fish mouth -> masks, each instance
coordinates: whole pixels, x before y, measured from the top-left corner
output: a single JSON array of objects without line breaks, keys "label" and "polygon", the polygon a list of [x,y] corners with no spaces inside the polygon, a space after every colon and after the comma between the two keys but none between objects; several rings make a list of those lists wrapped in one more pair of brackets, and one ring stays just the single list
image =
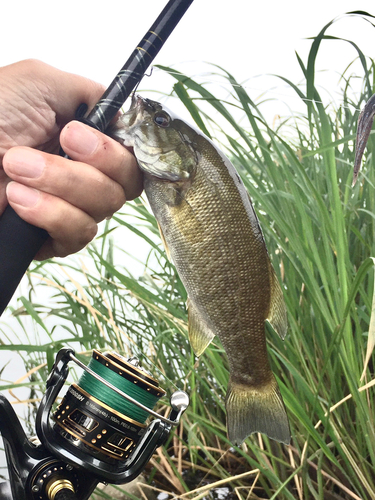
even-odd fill
[{"label": "fish mouth", "polygon": [[131,97],[131,102],[129,110],[124,113],[126,115],[135,113],[136,114],[142,113],[144,111],[149,112],[153,112],[161,110],[163,108],[159,102],[140,96],[139,94],[133,93]]},{"label": "fish mouth", "polygon": [[129,131],[147,119],[151,118],[155,112],[159,111],[163,108],[159,103],[150,99],[142,97],[139,94],[133,93],[131,97],[131,103],[129,109],[121,115],[120,119],[124,127]]},{"label": "fish mouth", "polygon": [[134,92],[131,95],[131,101],[129,109],[122,114],[117,121],[107,132],[113,138],[129,149],[134,148],[134,144],[139,130],[143,123],[151,123],[154,113],[162,109],[162,106],[157,102],[147,98],[145,98]]},{"label": "fish mouth", "polygon": [[133,136],[134,130],[143,120],[143,111],[145,106],[144,99],[140,96],[132,92],[130,106],[128,110],[122,113],[115,123],[106,131],[108,135],[119,142],[125,147],[131,151],[133,151],[133,146],[134,140]]},{"label": "fish mouth", "polygon": [[145,99],[139,95],[134,93],[131,96],[131,101],[130,106],[128,110],[122,113],[119,119],[123,128],[128,131],[139,123],[142,122],[146,105]]},{"label": "fish mouth", "polygon": [[131,101],[129,109],[125,112],[124,112],[122,116],[127,115],[133,114],[134,112],[141,111],[144,107],[144,102],[143,104],[144,99],[139,95],[134,93],[132,93],[131,97]]}]

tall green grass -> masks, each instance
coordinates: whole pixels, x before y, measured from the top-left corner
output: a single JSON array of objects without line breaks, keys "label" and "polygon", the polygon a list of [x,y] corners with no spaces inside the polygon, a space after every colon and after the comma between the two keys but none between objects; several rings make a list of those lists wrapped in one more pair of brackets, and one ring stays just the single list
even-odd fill
[{"label": "tall green grass", "polygon": [[[269,326],[267,332],[271,365],[279,383],[291,423],[292,441],[289,447],[270,441],[264,436],[252,435],[241,448],[233,448],[226,438],[224,402],[228,377],[227,361],[219,341],[215,340],[198,362],[192,354],[187,337],[186,293],[172,264],[165,258],[154,219],[141,199],[106,223],[101,236],[77,259],[42,265],[31,271],[30,279],[37,293],[21,298],[20,308],[13,314],[23,328],[25,314],[32,318],[35,331],[43,333],[45,341],[27,343],[28,332],[17,340],[3,326],[0,349],[21,351],[28,369],[52,362],[54,352],[63,344],[70,344],[79,352],[85,353],[95,347],[116,349],[127,354],[136,354],[168,390],[178,387],[188,391],[192,400],[180,428],[154,458],[147,472],[151,487],[166,491],[176,498],[210,498],[215,486],[228,485],[238,499],[375,499],[374,362],[372,351],[375,334],[373,293],[375,262],[375,193],[374,136],[370,136],[364,167],[355,188],[351,187],[355,132],[359,110],[374,91],[374,63],[355,46],[362,69],[362,88],[359,95],[351,90],[359,75],[352,76],[349,65],[341,77],[342,101],[338,104],[324,103],[315,84],[315,62],[323,43],[330,43],[327,34],[330,22],[312,42],[307,62],[298,59],[305,80],[298,85],[282,77],[305,105],[305,113],[283,120],[277,128],[269,125],[249,93],[227,71],[216,68],[231,91],[225,103],[202,84],[174,70],[163,68],[176,80],[173,90],[191,114],[198,127],[218,138],[241,175],[255,205],[274,266],[283,285],[289,320],[289,332],[283,343]],[[129,230],[150,248],[141,276],[132,276],[126,239]],[[47,368],[35,371],[31,384],[36,392],[42,392]],[[52,296],[50,304],[44,305],[38,301],[40,290],[47,286]],[[1,390],[13,385],[3,383]],[[357,13],[367,20],[369,15]]]}]

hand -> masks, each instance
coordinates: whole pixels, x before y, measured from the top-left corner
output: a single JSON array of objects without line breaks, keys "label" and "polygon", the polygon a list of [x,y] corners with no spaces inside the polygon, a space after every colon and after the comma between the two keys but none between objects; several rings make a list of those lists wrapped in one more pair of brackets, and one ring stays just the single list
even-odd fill
[{"label": "hand", "polygon": [[[81,249],[95,236],[98,222],[111,215],[120,208],[126,200],[132,200],[142,192],[142,178],[134,157],[128,150],[107,136],[81,123],[74,121],[67,123],[73,118],[78,105],[85,102],[91,109],[104,91],[103,87],[87,79],[55,69],[38,61],[24,61],[0,69],[0,215],[8,202],[20,217],[32,224],[45,229],[50,236],[37,255],[37,260],[57,256],[65,256]],[[59,138],[62,147],[72,160],[58,156]]]}]

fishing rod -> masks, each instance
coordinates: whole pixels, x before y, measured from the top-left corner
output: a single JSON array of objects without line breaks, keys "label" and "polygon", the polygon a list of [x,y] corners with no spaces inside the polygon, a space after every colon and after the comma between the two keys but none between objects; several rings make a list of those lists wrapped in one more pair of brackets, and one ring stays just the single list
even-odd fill
[{"label": "fishing rod", "polygon": [[[139,83],[148,68],[166,41],[193,1],[194,0],[170,0],[140,42],[98,102],[86,117],[77,117],[82,121],[102,132],[106,130],[110,122]],[[48,234],[44,229],[38,228],[26,222],[18,216],[9,204],[0,218],[0,315],[3,313],[20,281],[37,252],[48,238]]]},{"label": "fishing rod", "polygon": [[[46,389],[36,416],[36,438],[28,439],[11,405],[5,396],[0,394],[0,432],[3,439],[10,480],[0,483],[0,499],[5,500],[88,500],[99,482],[123,484],[135,479],[145,468],[156,448],[164,444],[189,404],[189,396],[183,391],[176,391],[170,398],[171,411],[168,418],[157,413],[153,408],[165,393],[157,381],[139,367],[136,358],[125,359],[117,353],[104,353],[94,350],[88,367],[78,359],[72,349],[64,348],[58,352],[54,365],[46,383]],[[85,118],[80,117],[83,122],[103,132],[140,81],[149,66],[193,0],[170,0],[99,101]],[[24,222],[9,205],[0,218],[0,315],[4,310],[31,261],[48,236],[47,232]],[[59,404],[55,404],[69,373],[68,362],[75,362],[84,372],[77,384],[72,384]],[[148,416],[157,417],[148,424]]]}]

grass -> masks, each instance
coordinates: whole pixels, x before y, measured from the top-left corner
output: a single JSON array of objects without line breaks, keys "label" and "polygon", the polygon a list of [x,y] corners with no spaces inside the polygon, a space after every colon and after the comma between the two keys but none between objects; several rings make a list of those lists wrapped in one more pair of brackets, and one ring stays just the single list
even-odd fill
[{"label": "grass", "polygon": [[[44,381],[55,352],[64,343],[85,354],[93,348],[112,348],[128,354],[137,354],[166,389],[182,388],[190,392],[191,402],[180,427],[165,446],[156,453],[147,469],[150,488],[168,492],[174,498],[214,498],[215,487],[229,486],[234,499],[375,499],[374,364],[373,352],[374,342],[375,199],[374,136],[370,136],[364,167],[355,188],[351,187],[355,132],[359,110],[374,91],[374,61],[368,58],[356,47],[362,73],[361,92],[352,91],[358,84],[358,74],[352,75],[350,64],[341,77],[342,101],[339,105],[324,103],[315,84],[315,62],[323,43],[328,43],[329,22],[312,42],[307,63],[298,58],[305,81],[299,85],[282,78],[296,93],[305,107],[305,113],[281,120],[276,128],[266,122],[258,105],[232,75],[219,68],[215,68],[229,89],[225,103],[200,83],[170,68],[164,68],[175,80],[173,91],[184,104],[198,126],[220,141],[241,175],[255,205],[274,266],[283,285],[290,329],[283,343],[269,326],[267,334],[271,365],[277,377],[290,419],[293,441],[288,448],[259,435],[250,436],[241,448],[233,448],[226,438],[224,404],[228,375],[227,362],[220,344],[216,339],[198,362],[192,354],[187,337],[186,293],[174,268],[167,260],[161,245],[155,221],[142,200],[138,200],[104,225],[101,236],[78,258],[36,266],[30,273],[31,294],[20,299],[19,309],[13,312],[19,337],[4,324],[1,328],[1,351],[16,350],[23,357],[27,370],[34,370],[32,379],[15,384],[5,380],[1,385],[2,391],[30,384],[36,395],[43,393]],[[130,232],[150,249],[141,276],[133,276],[130,271],[127,240]],[[52,297],[46,306],[37,299],[45,288]],[[25,324],[25,318],[31,318],[32,336]],[[370,20],[369,14],[357,13],[362,18]],[[40,341],[30,340],[34,334]]]}]

